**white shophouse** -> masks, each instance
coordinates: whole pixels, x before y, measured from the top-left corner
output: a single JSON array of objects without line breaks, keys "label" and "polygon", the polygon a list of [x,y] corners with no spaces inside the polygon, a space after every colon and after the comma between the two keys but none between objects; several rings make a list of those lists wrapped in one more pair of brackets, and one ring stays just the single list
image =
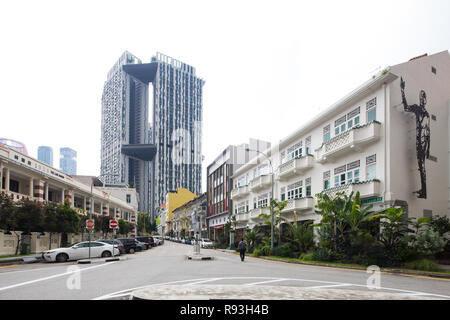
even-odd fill
[{"label": "white shophouse", "polygon": [[[65,173],[42,162],[8,147],[0,145],[0,193],[7,194],[13,201],[28,200],[41,203],[50,202],[57,202],[61,203],[67,200],[74,209],[80,214],[87,215],[91,212],[96,215],[109,216],[116,219],[121,218],[135,224],[137,211],[137,206],[127,201],[124,195],[116,190],[101,189],[91,185],[91,176],[89,182],[84,183]],[[128,192],[136,197],[134,189]]]},{"label": "white shophouse", "polygon": [[[282,214],[291,221],[295,213],[298,221],[313,220],[317,221],[321,218],[314,213],[315,194],[323,192],[333,195],[337,192],[360,192],[363,203],[372,203],[375,210],[395,206],[403,206],[410,217],[418,217],[449,214],[449,157],[450,57],[447,50],[433,55],[414,58],[407,62],[386,68],[275,145],[237,170],[232,177],[234,186],[231,195],[233,202],[233,213],[237,215],[238,227],[253,226],[262,222],[258,217],[261,212],[270,213],[271,177],[272,167],[274,178],[274,198],[289,201]],[[401,88],[401,79],[404,80],[404,99]],[[309,106],[299,106],[299,116],[302,109]]]}]

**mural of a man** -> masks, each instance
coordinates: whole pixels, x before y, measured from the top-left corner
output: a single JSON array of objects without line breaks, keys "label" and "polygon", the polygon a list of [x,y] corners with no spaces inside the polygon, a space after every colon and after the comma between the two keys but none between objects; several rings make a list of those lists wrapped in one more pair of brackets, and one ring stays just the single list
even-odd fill
[{"label": "mural of a man", "polygon": [[427,199],[426,178],[425,159],[429,159],[430,149],[430,117],[425,107],[426,103],[427,103],[425,91],[421,90],[419,95],[420,105],[415,104],[411,105],[408,105],[405,97],[405,81],[401,77],[401,85],[402,101],[405,111],[414,113],[416,117],[416,152],[421,181],[421,189],[413,193],[417,193],[417,197]]}]

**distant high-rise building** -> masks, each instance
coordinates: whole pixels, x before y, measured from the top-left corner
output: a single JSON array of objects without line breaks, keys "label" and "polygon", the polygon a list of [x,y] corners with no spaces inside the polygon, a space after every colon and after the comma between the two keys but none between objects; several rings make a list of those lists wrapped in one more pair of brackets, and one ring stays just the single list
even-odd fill
[{"label": "distant high-rise building", "polygon": [[65,173],[71,175],[76,175],[77,167],[76,156],[77,158],[77,152],[74,150],[70,148],[60,148],[60,169]]},{"label": "distant high-rise building", "polygon": [[47,146],[39,146],[38,149],[38,160],[43,162],[51,166],[53,166],[53,151],[51,147]]},{"label": "distant high-rise building", "polygon": [[[143,63],[139,59],[126,51],[111,70],[105,83],[102,99],[102,131],[101,172],[108,184],[131,184],[135,186],[139,195],[139,211],[150,212],[153,220],[154,208],[165,202],[166,193],[177,188],[185,188],[197,194],[201,194],[201,141],[202,95],[203,80],[195,76],[195,68],[157,52],[150,63]],[[148,123],[150,111],[153,116],[153,125]],[[149,112],[149,104],[153,105]]]}]

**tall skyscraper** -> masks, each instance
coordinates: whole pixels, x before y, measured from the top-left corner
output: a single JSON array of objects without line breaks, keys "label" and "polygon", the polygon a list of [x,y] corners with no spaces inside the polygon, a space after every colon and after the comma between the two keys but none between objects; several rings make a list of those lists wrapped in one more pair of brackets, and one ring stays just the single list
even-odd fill
[{"label": "tall skyscraper", "polygon": [[[140,199],[140,210],[153,214],[155,208],[164,203],[166,193],[177,188],[185,188],[197,194],[201,194],[201,150],[202,90],[204,81],[196,76],[195,68],[172,58],[158,53],[152,58],[150,63],[143,63],[139,59],[126,51],[109,73],[104,89],[102,100],[102,172],[109,183],[132,183],[136,186]],[[150,112],[152,116],[152,126],[148,122]],[[138,152],[135,145],[141,145]],[[153,106],[149,112],[149,104]]]},{"label": "tall skyscraper", "polygon": [[60,148],[60,169],[65,173],[71,175],[76,175],[77,167],[76,156],[77,158],[77,153],[75,150],[65,147],[67,148]]},{"label": "tall skyscraper", "polygon": [[38,149],[38,160],[43,162],[51,166],[53,166],[53,150],[51,147],[47,146],[39,146]]}]

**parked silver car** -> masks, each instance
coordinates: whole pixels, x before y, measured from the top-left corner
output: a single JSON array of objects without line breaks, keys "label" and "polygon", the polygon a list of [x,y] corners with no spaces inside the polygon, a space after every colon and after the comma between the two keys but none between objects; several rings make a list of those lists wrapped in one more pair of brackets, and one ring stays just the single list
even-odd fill
[{"label": "parked silver car", "polygon": [[[65,248],[59,248],[46,251],[41,255],[45,261],[50,261],[65,262],[71,260],[89,259],[89,241],[83,241],[85,242],[80,242]],[[90,258],[106,257],[110,257],[114,255],[119,255],[120,253],[118,246],[98,241],[90,241]]]}]

